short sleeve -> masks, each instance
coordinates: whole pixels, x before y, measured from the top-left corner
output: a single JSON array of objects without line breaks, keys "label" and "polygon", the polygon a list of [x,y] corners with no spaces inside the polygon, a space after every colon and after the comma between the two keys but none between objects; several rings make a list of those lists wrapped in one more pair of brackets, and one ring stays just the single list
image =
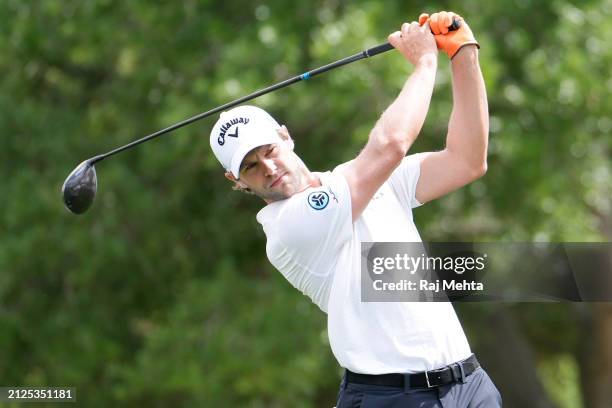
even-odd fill
[{"label": "short sleeve", "polygon": [[406,206],[407,209],[411,209],[422,205],[416,198],[416,189],[420,174],[420,154],[414,154],[405,157],[397,168],[393,172],[388,181],[392,189],[398,198],[402,205]]},{"label": "short sleeve", "polygon": [[299,257],[304,265],[311,265],[310,269],[315,273],[327,272],[314,267],[313,260],[322,256],[331,257],[352,235],[352,215],[350,191],[347,181],[340,172],[335,172],[324,175],[324,182],[321,187],[311,188],[293,197],[288,204],[280,211],[278,219],[278,239],[284,246],[299,250]]}]

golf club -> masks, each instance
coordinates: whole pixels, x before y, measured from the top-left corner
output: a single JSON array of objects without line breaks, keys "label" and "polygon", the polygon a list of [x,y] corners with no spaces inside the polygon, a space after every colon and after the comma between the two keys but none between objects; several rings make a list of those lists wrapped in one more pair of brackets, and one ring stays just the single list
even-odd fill
[{"label": "golf club", "polygon": [[[341,66],[391,50],[393,46],[387,42],[334,62],[293,77],[245,96],[192,117],[103,154],[85,160],[72,171],[63,183],[62,192],[64,204],[73,214],[82,214],[90,208],[95,198],[97,190],[97,177],[94,165],[107,158],[157,137],[202,119],[260,96],[285,87]],[[460,21],[454,20],[449,30],[457,30],[460,26]]]}]

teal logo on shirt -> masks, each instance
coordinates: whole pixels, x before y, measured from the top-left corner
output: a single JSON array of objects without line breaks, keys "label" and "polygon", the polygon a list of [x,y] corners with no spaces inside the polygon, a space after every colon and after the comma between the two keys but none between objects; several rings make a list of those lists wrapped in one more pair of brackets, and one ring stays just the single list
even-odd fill
[{"label": "teal logo on shirt", "polygon": [[317,191],[309,194],[308,199],[307,198],[308,203],[313,209],[318,210],[322,210],[328,205],[329,201],[329,197],[327,193],[323,191]]}]

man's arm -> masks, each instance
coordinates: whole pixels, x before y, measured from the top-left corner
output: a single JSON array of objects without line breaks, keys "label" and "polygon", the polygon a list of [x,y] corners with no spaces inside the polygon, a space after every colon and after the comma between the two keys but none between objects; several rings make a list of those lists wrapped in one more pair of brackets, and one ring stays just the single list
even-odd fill
[{"label": "man's arm", "polygon": [[366,146],[356,158],[339,169],[347,180],[351,194],[352,216],[353,221],[359,217],[375,193],[397,167],[420,132],[428,110],[434,85],[437,66],[437,48],[428,24],[420,26],[416,22],[403,24],[401,32],[397,31],[389,36],[389,42],[403,54],[405,58],[416,67],[406,82],[397,98],[380,117],[370,134]]},{"label": "man's arm", "polygon": [[431,152],[420,155],[421,164],[420,175],[416,190],[416,197],[419,202],[425,203],[455,190],[481,177],[487,170],[487,153],[489,121],[487,98],[484,82],[478,61],[478,47],[472,43],[460,48],[452,58],[453,108],[448,128],[445,150],[437,152]]}]

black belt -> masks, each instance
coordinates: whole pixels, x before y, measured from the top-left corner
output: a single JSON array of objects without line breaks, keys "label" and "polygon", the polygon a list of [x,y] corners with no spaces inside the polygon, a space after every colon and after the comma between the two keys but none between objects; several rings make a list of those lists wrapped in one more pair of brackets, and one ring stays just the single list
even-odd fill
[{"label": "black belt", "polygon": [[346,382],[369,385],[377,385],[409,389],[422,388],[431,388],[445,385],[456,382],[464,382],[465,378],[474,372],[480,365],[474,354],[468,358],[440,369],[416,373],[371,375],[354,373],[346,369]]}]

